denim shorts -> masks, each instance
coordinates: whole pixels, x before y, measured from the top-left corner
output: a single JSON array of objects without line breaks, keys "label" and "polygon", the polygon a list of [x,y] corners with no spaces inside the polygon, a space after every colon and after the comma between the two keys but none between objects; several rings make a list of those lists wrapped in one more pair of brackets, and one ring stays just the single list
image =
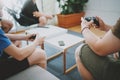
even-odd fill
[{"label": "denim shorts", "polygon": [[81,60],[83,64],[90,73],[91,73],[95,80],[120,80],[120,62],[118,59],[116,62],[112,55],[104,56],[99,56],[93,52],[87,44],[83,45],[82,47],[79,55]]}]

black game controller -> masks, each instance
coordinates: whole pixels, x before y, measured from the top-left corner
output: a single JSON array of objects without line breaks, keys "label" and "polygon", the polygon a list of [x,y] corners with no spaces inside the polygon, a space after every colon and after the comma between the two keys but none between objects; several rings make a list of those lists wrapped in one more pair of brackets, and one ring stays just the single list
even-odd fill
[{"label": "black game controller", "polygon": [[34,35],[29,38],[30,39],[35,39],[36,37],[36,35]]},{"label": "black game controller", "polygon": [[89,21],[88,22],[92,20],[93,20],[94,24],[97,24],[95,25],[99,27],[99,23],[97,19],[94,17],[85,17],[85,20]]}]

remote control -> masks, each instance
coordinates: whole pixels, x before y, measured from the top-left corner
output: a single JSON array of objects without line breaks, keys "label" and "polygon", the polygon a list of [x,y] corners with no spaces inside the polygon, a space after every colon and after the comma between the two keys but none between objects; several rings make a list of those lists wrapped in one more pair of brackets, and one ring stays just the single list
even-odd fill
[{"label": "remote control", "polygon": [[64,41],[58,41],[58,43],[60,46],[64,46],[65,45]]}]

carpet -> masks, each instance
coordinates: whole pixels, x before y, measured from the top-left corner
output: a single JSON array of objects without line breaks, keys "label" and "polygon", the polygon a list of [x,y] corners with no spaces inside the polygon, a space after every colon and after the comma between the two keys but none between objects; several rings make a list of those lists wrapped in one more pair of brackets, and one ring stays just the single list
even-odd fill
[{"label": "carpet", "polygon": [[[78,72],[77,68],[76,68],[67,74],[64,74],[63,71],[63,60],[62,62],[63,58],[62,60],[63,56],[64,55],[61,55],[49,61],[47,65],[47,70],[51,73],[53,74],[61,80],[82,80],[82,79],[79,72]],[[74,53],[76,48],[80,45],[80,43],[72,47],[67,50],[67,59],[66,57],[67,61],[66,59],[67,63],[67,68],[75,64],[75,57]],[[59,52],[59,50],[57,50],[49,45],[45,44],[45,50],[48,57],[56,53],[57,52]],[[68,33],[71,34],[81,37],[83,36],[79,33],[75,32],[69,30]]]}]

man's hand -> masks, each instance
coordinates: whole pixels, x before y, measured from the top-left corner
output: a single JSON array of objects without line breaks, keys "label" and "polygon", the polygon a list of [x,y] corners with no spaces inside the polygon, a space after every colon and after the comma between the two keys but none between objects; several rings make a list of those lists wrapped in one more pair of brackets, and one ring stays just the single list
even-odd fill
[{"label": "man's hand", "polygon": [[26,36],[26,40],[28,40],[32,41],[36,38],[36,34],[29,34]]},{"label": "man's hand", "polygon": [[33,14],[34,17],[38,17],[43,16],[43,14],[37,11],[34,11]]}]

